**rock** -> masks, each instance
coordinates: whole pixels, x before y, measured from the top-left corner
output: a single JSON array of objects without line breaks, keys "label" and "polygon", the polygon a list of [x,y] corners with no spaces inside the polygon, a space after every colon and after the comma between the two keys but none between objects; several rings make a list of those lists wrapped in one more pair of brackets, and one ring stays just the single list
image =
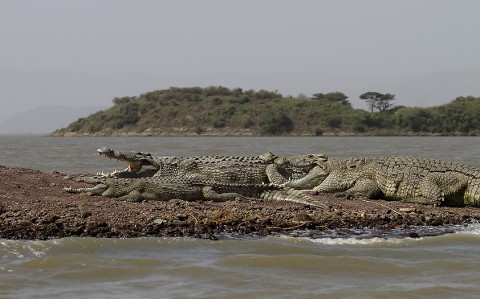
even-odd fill
[{"label": "rock", "polygon": [[90,212],[85,212],[82,214],[82,218],[88,218],[92,216],[92,213]]},{"label": "rock", "polygon": [[156,224],[160,224],[159,225],[166,223],[167,221],[163,219],[157,218],[159,219],[155,219],[153,222]]},{"label": "rock", "polygon": [[186,221],[188,219],[188,215],[183,214],[179,214],[176,216],[179,221]]},{"label": "rock", "polygon": [[304,212],[298,212],[293,219],[294,221],[305,222],[309,222],[313,221],[313,218],[308,214]]},{"label": "rock", "polygon": [[407,213],[411,213],[416,212],[416,208],[412,207],[405,207],[397,209],[401,212]]}]

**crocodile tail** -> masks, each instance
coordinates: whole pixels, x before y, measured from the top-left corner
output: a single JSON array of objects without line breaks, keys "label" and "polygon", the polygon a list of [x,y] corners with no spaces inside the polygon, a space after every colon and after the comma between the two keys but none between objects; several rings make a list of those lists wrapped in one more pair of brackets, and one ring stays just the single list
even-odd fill
[{"label": "crocodile tail", "polygon": [[321,207],[325,207],[324,205],[315,200],[310,196],[301,191],[290,188],[281,188],[283,189],[278,189],[270,190],[272,189],[262,191],[260,195],[260,199],[270,200],[289,201],[307,205]]}]

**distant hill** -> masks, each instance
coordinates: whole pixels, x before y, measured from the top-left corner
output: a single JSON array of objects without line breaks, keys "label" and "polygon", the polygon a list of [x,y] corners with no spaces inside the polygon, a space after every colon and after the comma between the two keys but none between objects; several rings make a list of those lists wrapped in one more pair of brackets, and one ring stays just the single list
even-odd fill
[{"label": "distant hill", "polygon": [[298,98],[284,97],[276,91],[231,89],[219,86],[210,87],[172,88],[150,92],[134,97],[115,98],[113,107],[76,120],[64,128],[54,131],[52,135],[63,136],[96,135],[96,136],[125,135],[156,136],[165,135],[174,136],[197,135],[252,135],[256,136],[275,135],[306,136],[333,135],[480,135],[480,98],[472,97],[459,97],[444,105],[423,108],[399,106],[379,108],[373,112],[353,108],[346,95],[341,92],[320,93],[314,94],[312,98],[302,97]]},{"label": "distant hill", "polygon": [[61,106],[38,106],[32,109],[22,112],[8,118],[4,121],[0,123],[0,134],[46,134],[60,127],[63,127],[83,116],[99,111],[106,107],[80,107],[80,108]]}]

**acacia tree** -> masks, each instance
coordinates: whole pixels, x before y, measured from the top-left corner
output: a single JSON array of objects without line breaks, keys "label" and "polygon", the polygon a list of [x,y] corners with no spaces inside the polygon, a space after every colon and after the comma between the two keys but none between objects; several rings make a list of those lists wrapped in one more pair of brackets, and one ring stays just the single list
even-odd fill
[{"label": "acacia tree", "polygon": [[344,93],[340,92],[331,92],[326,94],[320,93],[316,93],[312,95],[312,99],[315,100],[319,100],[337,103],[348,106],[351,106],[351,104],[347,99],[349,98]]},{"label": "acacia tree", "polygon": [[391,102],[395,100],[395,95],[388,93],[384,94],[376,92],[367,92],[359,96],[360,99],[365,100],[370,109],[371,112],[373,112],[374,108],[379,110],[380,112],[383,111],[387,110],[393,106]]}]

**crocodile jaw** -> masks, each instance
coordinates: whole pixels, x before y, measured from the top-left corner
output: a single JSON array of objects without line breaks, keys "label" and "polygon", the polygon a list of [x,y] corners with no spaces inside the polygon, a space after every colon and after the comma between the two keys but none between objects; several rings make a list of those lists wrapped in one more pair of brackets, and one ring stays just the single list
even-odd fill
[{"label": "crocodile jaw", "polygon": [[90,193],[94,195],[102,195],[108,188],[109,187],[102,183],[100,183],[93,187],[78,188],[66,187],[62,189],[70,193]]}]

